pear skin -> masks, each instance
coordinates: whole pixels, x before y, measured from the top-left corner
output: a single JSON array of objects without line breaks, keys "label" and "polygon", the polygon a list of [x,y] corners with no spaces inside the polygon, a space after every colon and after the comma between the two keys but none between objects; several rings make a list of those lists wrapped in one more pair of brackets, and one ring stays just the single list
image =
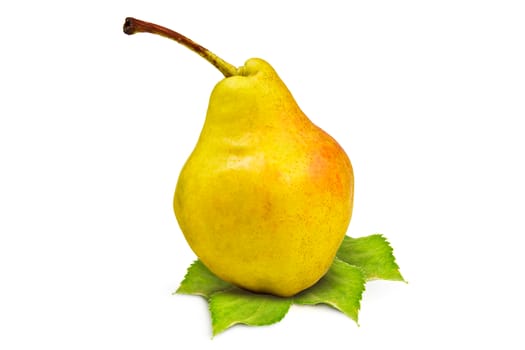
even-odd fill
[{"label": "pear skin", "polygon": [[251,291],[282,296],[291,296],[313,285],[327,272],[344,237],[351,217],[353,200],[353,173],[351,163],[345,152],[334,139],[311,122],[300,109],[288,89],[271,66],[262,59],[249,59],[241,70],[242,75],[225,78],[217,84],[211,95],[205,122],[197,145],[181,171],[174,196],[174,209],[180,228],[193,251],[211,271],[224,280]]}]

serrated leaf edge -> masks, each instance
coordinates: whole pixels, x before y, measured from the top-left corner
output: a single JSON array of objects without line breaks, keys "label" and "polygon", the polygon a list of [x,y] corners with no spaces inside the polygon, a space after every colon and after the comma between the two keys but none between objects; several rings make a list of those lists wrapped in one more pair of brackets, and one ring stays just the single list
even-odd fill
[{"label": "serrated leaf edge", "polygon": [[[190,273],[190,270],[197,264],[199,260],[197,259],[198,260],[194,260],[186,270],[186,272],[179,286],[172,294],[172,295],[179,294],[191,295],[195,295],[196,294],[182,292],[181,289],[184,283],[187,279]],[[200,295],[202,294],[197,294]]]},{"label": "serrated leaf edge", "polygon": [[[366,290],[366,286],[367,280],[365,271],[361,267],[347,263],[346,261],[340,259],[336,256],[334,260],[336,259],[347,265],[357,268],[361,272],[362,282],[362,288],[361,292],[357,301],[356,313],[355,318],[353,316],[342,310],[339,307],[333,303],[324,301],[310,303],[306,302],[296,303],[295,300],[295,296],[293,303],[296,305],[301,305],[312,306],[322,304],[327,305],[340,312],[345,315],[351,319],[359,326],[360,326],[358,321],[359,317],[359,313],[361,309],[361,303],[363,295]],[[316,295],[314,292],[312,295]],[[323,298],[318,298],[321,299]]]},{"label": "serrated leaf edge", "polygon": [[[400,272],[400,268],[397,262],[394,254],[394,250],[391,244],[387,238],[383,234],[379,233],[375,233],[370,235],[355,238],[347,235],[344,237],[347,238],[353,239],[368,238],[374,236],[379,236],[384,241],[386,245],[391,258],[391,262],[395,268],[395,271],[399,274],[400,278],[384,278],[376,276],[366,276],[369,274],[360,267],[356,265],[350,264],[352,266],[359,267],[363,271],[367,281],[383,280],[388,281],[397,281],[401,282],[408,283]],[[336,254],[336,258],[341,260],[348,264],[344,259],[339,256],[339,249]]]},{"label": "serrated leaf edge", "polygon": [[392,263],[395,267],[395,271],[399,274],[400,279],[396,279],[390,278],[386,279],[375,276],[371,276],[371,277],[367,279],[367,281],[380,280],[398,281],[408,283],[404,278],[400,271],[400,268],[396,260],[395,253],[394,255],[394,250],[389,240],[383,234],[379,233],[371,234],[373,235],[377,235],[381,237],[384,241],[386,244],[388,248],[388,250],[392,259]]},{"label": "serrated leaf edge", "polygon": [[[182,281],[176,291],[173,292],[172,295],[178,294],[185,295],[194,295],[203,297],[207,299],[211,296],[206,293],[197,291],[195,292],[187,292],[181,291],[181,289],[184,283],[187,279],[190,274],[191,269],[195,267],[195,265],[200,264],[204,264],[198,259],[197,259],[193,261],[193,262],[187,269],[184,277]],[[212,293],[212,294],[216,292],[225,290],[235,287],[231,285],[229,285],[224,287],[224,289],[219,289]],[[216,278],[224,282],[223,280],[218,277],[210,271]]]},{"label": "serrated leaf edge", "polygon": [[[246,293],[251,293],[251,292],[243,290],[237,287],[230,287],[230,288],[212,293],[208,299],[208,307],[211,317],[212,329],[213,337],[238,324],[243,324],[247,326],[264,326],[274,324],[280,322],[287,314],[289,310],[293,304],[293,297],[283,298],[271,295],[272,297],[279,298],[289,301],[288,307],[284,313],[278,317],[266,322],[249,323],[246,321],[234,321],[229,324],[221,330],[217,331],[214,326],[216,320],[213,309],[215,304],[213,298],[215,295],[225,293],[230,291],[239,290]],[[258,311],[262,305],[259,305],[257,309]]]}]

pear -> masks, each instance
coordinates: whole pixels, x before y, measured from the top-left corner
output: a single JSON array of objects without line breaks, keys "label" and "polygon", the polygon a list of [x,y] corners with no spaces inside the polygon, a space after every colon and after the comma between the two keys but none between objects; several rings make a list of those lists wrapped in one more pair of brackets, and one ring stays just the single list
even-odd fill
[{"label": "pear", "polygon": [[206,267],[223,280],[250,291],[286,297],[294,295],[313,285],[327,272],[346,233],[352,215],[354,182],[351,162],[342,147],[330,136],[316,125],[302,112],[289,90],[269,63],[259,58],[248,59],[241,68],[236,68],[182,35],[161,26],[127,17],[124,27],[125,33],[148,32],[171,38],[195,51],[219,69],[225,77],[213,89],[202,131],[195,147],[182,169],[176,187],[173,204],[177,221],[190,247]]}]

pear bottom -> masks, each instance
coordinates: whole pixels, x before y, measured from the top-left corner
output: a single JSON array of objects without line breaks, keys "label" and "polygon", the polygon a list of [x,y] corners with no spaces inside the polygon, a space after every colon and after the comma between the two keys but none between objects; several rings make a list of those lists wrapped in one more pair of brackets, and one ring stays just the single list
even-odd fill
[{"label": "pear bottom", "polygon": [[[297,164],[284,170],[278,164],[274,165],[252,159],[245,159],[242,164],[231,165],[218,171],[194,171],[200,167],[190,159],[180,175],[174,199],[174,209],[180,227],[189,245],[201,261],[219,278],[251,291],[286,297],[294,295],[313,285],[327,272],[344,237],[351,217],[353,193],[353,175],[349,161],[337,161],[335,167],[317,168],[308,166],[306,171],[297,171]],[[213,160],[206,163],[213,168]]]}]

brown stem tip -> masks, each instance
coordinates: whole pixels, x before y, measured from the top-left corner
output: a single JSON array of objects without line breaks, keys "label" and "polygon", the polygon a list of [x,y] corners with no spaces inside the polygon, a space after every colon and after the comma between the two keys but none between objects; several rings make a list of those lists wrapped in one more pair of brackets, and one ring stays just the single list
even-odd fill
[{"label": "brown stem tip", "polygon": [[130,35],[134,34],[136,29],[134,23],[135,23],[135,19],[131,17],[127,17],[129,18],[126,18],[123,26],[123,30],[126,34]]}]

